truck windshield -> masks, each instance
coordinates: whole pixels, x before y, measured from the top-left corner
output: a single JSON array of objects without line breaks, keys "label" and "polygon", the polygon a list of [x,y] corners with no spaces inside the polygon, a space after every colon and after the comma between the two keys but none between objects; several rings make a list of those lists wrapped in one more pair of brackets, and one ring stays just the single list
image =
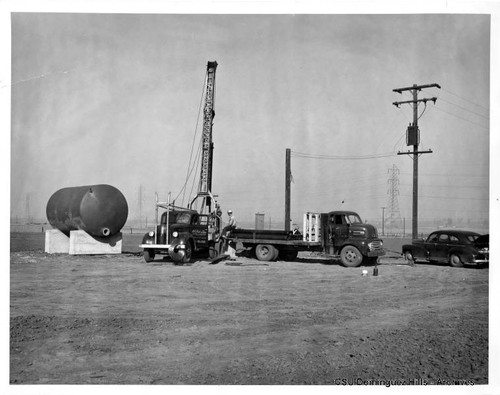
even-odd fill
[{"label": "truck windshield", "polygon": [[349,225],[350,224],[362,223],[362,222],[359,216],[354,214],[349,214],[351,215],[346,215],[346,221]]},{"label": "truck windshield", "polygon": [[177,215],[177,219],[176,222],[178,223],[185,224],[189,224],[190,222],[191,217],[189,213],[181,213]]}]

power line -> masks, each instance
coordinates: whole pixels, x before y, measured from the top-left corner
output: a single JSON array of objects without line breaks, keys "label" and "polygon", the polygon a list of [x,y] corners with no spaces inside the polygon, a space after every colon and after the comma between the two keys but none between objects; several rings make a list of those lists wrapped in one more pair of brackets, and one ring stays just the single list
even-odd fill
[{"label": "power line", "polygon": [[480,127],[486,130],[489,130],[489,127],[486,127],[468,119],[461,117],[455,114],[449,112],[442,109],[438,106],[435,106],[435,108],[449,115],[453,116],[457,118],[475,125]]},{"label": "power line", "polygon": [[303,153],[295,151],[291,151],[293,157],[305,158],[309,159],[328,160],[354,160],[375,159],[396,156],[395,152],[391,153],[375,154],[357,156],[353,155],[343,156],[335,156],[315,154]]},{"label": "power line", "polygon": [[489,107],[486,107],[477,103],[474,102],[459,95],[443,88],[442,89],[443,91],[461,99],[471,104],[475,105],[484,109],[488,111],[490,111]]},{"label": "power line", "polygon": [[440,100],[450,104],[459,108],[462,110],[467,111],[471,113],[481,117],[489,120],[489,116],[487,116],[471,110],[467,108],[456,104],[445,99],[441,98],[440,99]]},{"label": "power line", "polygon": [[[487,175],[467,174],[459,173],[461,174],[449,174],[429,173],[420,173],[421,175],[430,176],[449,177],[457,177],[464,178],[468,177],[481,178],[489,178],[489,176]],[[412,174],[410,173],[402,172],[401,174]]]},{"label": "power line", "polygon": [[[489,201],[489,198],[469,198],[465,197],[449,196],[438,196],[422,195],[418,195],[423,198],[433,199],[437,199],[456,200],[472,200]],[[401,195],[404,196],[410,196],[408,195]]]},{"label": "power line", "polygon": [[[420,184],[422,186],[434,188],[459,188],[464,189],[462,188],[469,189],[488,188],[490,187],[486,185],[481,186],[467,185],[442,185]],[[399,184],[405,186],[410,186],[410,184]]]}]

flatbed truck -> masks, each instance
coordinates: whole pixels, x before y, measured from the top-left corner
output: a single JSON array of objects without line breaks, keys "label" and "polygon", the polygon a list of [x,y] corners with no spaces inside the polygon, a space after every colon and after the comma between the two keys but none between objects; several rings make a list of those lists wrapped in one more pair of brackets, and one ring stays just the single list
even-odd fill
[{"label": "flatbed truck", "polygon": [[378,236],[377,229],[372,225],[363,222],[358,214],[352,211],[334,211],[326,213],[315,213],[309,212],[304,215],[302,232],[278,230],[267,230],[235,229],[228,235],[227,240],[254,252],[256,259],[263,261],[270,261],[278,259],[294,260],[300,251],[320,252],[330,257],[339,257],[343,265],[349,267],[356,267],[364,263],[376,263],[379,257],[384,255],[383,242]]}]

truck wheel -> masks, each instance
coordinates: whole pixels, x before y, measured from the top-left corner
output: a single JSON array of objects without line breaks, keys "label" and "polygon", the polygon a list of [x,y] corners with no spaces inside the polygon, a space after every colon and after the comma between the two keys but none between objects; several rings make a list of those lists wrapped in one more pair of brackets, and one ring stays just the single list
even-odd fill
[{"label": "truck wheel", "polygon": [[191,242],[187,242],[185,246],[184,253],[184,255],[181,260],[180,263],[188,263],[191,261],[192,249]]},{"label": "truck wheel", "polygon": [[176,265],[190,262],[191,259],[192,249],[191,243],[189,241],[185,243],[185,248],[181,250],[171,245],[169,248],[169,255],[173,261]]},{"label": "truck wheel", "polygon": [[276,250],[272,245],[264,244],[260,244],[256,246],[255,250],[255,254],[258,260],[263,261],[270,261],[274,259],[275,259]]},{"label": "truck wheel", "polygon": [[363,257],[359,250],[356,247],[348,245],[348,246],[343,247],[341,251],[341,260],[343,265],[347,267],[357,267],[362,263]]},{"label": "truck wheel", "polygon": [[150,262],[154,260],[155,255],[155,251],[151,249],[144,249],[143,257],[144,257],[145,262],[149,263]]},{"label": "truck wheel", "polygon": [[451,254],[449,258],[449,262],[452,267],[463,267],[463,263],[461,259],[458,255],[454,254]]}]

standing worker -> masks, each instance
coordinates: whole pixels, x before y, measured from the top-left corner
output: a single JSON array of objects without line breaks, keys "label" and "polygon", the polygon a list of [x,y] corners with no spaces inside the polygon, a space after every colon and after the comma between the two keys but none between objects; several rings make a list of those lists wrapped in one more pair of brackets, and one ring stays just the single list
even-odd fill
[{"label": "standing worker", "polygon": [[230,232],[235,229],[237,224],[236,219],[232,211],[233,210],[228,210],[227,213],[229,217],[228,225],[224,227],[222,233],[222,237],[228,237]]}]

